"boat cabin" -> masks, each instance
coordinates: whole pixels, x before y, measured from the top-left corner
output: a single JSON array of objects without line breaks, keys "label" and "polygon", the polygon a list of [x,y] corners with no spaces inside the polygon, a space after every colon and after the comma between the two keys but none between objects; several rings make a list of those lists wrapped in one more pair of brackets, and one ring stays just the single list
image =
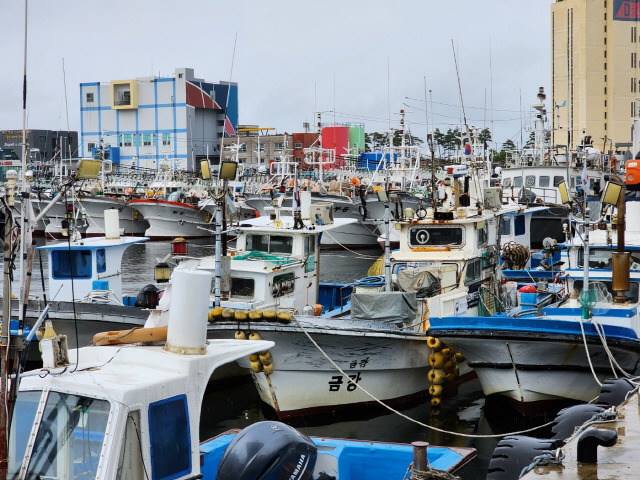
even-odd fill
[{"label": "boat cabin", "polygon": [[[102,237],[94,237],[68,243],[63,241],[38,247],[38,249],[46,251],[48,258],[48,290],[50,299],[56,301],[79,301],[91,296],[93,292],[102,292],[92,300],[108,303],[122,304],[122,258],[125,250],[132,245],[149,239],[145,237],[128,237],[109,239]],[[103,296],[105,291],[113,292],[107,297]]]},{"label": "boat cabin", "polygon": [[[221,260],[221,307],[248,310],[275,308],[292,311],[317,302],[319,285],[320,242],[323,232],[356,221],[351,219],[336,219],[330,223],[326,222],[312,224],[307,221],[303,228],[293,229],[294,219],[288,215],[272,220],[268,215],[242,222],[238,230],[235,250]],[[215,272],[216,264],[214,256],[198,259],[181,260],[180,264],[186,261],[198,263],[198,268]]]}]

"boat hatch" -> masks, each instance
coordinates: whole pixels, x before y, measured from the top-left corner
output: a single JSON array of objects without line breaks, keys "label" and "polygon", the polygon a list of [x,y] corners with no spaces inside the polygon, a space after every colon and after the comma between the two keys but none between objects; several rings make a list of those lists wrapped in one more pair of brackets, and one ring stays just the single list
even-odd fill
[{"label": "boat hatch", "polygon": [[8,479],[27,478],[95,478],[100,461],[108,423],[110,408],[109,401],[57,392],[26,391],[19,394],[15,405],[10,438],[8,472]]}]

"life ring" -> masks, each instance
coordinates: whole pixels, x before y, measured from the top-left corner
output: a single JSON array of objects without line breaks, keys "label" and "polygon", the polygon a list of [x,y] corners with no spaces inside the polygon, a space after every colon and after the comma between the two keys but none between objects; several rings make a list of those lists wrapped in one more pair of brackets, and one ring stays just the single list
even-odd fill
[{"label": "life ring", "polygon": [[125,195],[130,196],[133,192],[132,188],[128,187],[124,190]]},{"label": "life ring", "polygon": [[145,193],[147,193],[147,197],[149,198],[153,198],[155,194],[154,190],[150,189]]},{"label": "life ring", "polygon": [[350,179],[350,183],[353,185],[357,187],[360,186],[360,179],[356,178],[358,177],[354,177]]},{"label": "life ring", "polygon": [[382,187],[378,185],[379,186],[374,186],[373,191],[374,193],[378,193],[376,192],[380,191],[384,189]]}]

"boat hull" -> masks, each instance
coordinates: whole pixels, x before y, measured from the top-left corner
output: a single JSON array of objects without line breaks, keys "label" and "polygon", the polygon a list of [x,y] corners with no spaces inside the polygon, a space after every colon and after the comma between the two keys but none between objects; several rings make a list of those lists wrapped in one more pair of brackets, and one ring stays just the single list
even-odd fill
[{"label": "boat hull", "polygon": [[[250,327],[244,323],[209,324],[208,338],[232,338],[238,329],[258,333],[262,339],[274,341],[276,346],[271,350],[274,372],[267,376],[264,372],[252,372],[253,379],[262,400],[272,408],[280,419],[289,419],[304,416],[325,414],[376,403],[376,399],[389,404],[403,403],[426,395],[428,387],[427,375],[429,370],[427,339],[426,335],[373,326],[374,322],[364,322],[314,317],[297,317],[300,323],[317,344],[312,342],[297,324],[252,323]],[[363,389],[348,381],[332,363],[333,362]],[[247,368],[252,367],[246,358],[238,362]]]},{"label": "boat hull", "polygon": [[[609,357],[591,323],[584,323],[587,350],[577,321],[563,332],[558,327],[555,331],[544,326],[536,330],[528,330],[524,324],[519,331],[511,329],[501,329],[498,323],[486,328],[473,328],[469,325],[452,328],[442,325],[438,319],[432,319],[429,333],[461,353],[476,372],[485,395],[497,395],[505,397],[522,413],[534,412],[536,405],[563,400],[590,402],[599,395],[600,383],[606,378],[615,376]],[[605,330],[608,348],[618,365],[627,372],[634,373],[640,357],[640,343],[637,339],[617,337],[614,331]]]},{"label": "boat hull", "polygon": [[134,200],[129,205],[138,210],[149,223],[149,227],[144,234],[152,240],[160,240],[173,239],[177,237],[192,238],[208,237],[212,234],[203,228],[211,230],[213,227],[209,223],[211,216],[208,212],[187,204],[163,200]]}]

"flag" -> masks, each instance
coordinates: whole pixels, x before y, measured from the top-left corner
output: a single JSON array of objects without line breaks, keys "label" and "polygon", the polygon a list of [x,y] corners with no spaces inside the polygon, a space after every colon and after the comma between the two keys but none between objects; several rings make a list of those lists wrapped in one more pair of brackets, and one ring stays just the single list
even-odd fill
[{"label": "flag", "polygon": [[469,155],[471,154],[471,145],[469,143],[465,143],[464,150],[464,154],[468,156]]},{"label": "flag", "polygon": [[587,172],[587,164],[586,159],[583,164],[583,169],[581,177],[582,185],[583,190],[586,191],[589,183],[589,180]]}]

